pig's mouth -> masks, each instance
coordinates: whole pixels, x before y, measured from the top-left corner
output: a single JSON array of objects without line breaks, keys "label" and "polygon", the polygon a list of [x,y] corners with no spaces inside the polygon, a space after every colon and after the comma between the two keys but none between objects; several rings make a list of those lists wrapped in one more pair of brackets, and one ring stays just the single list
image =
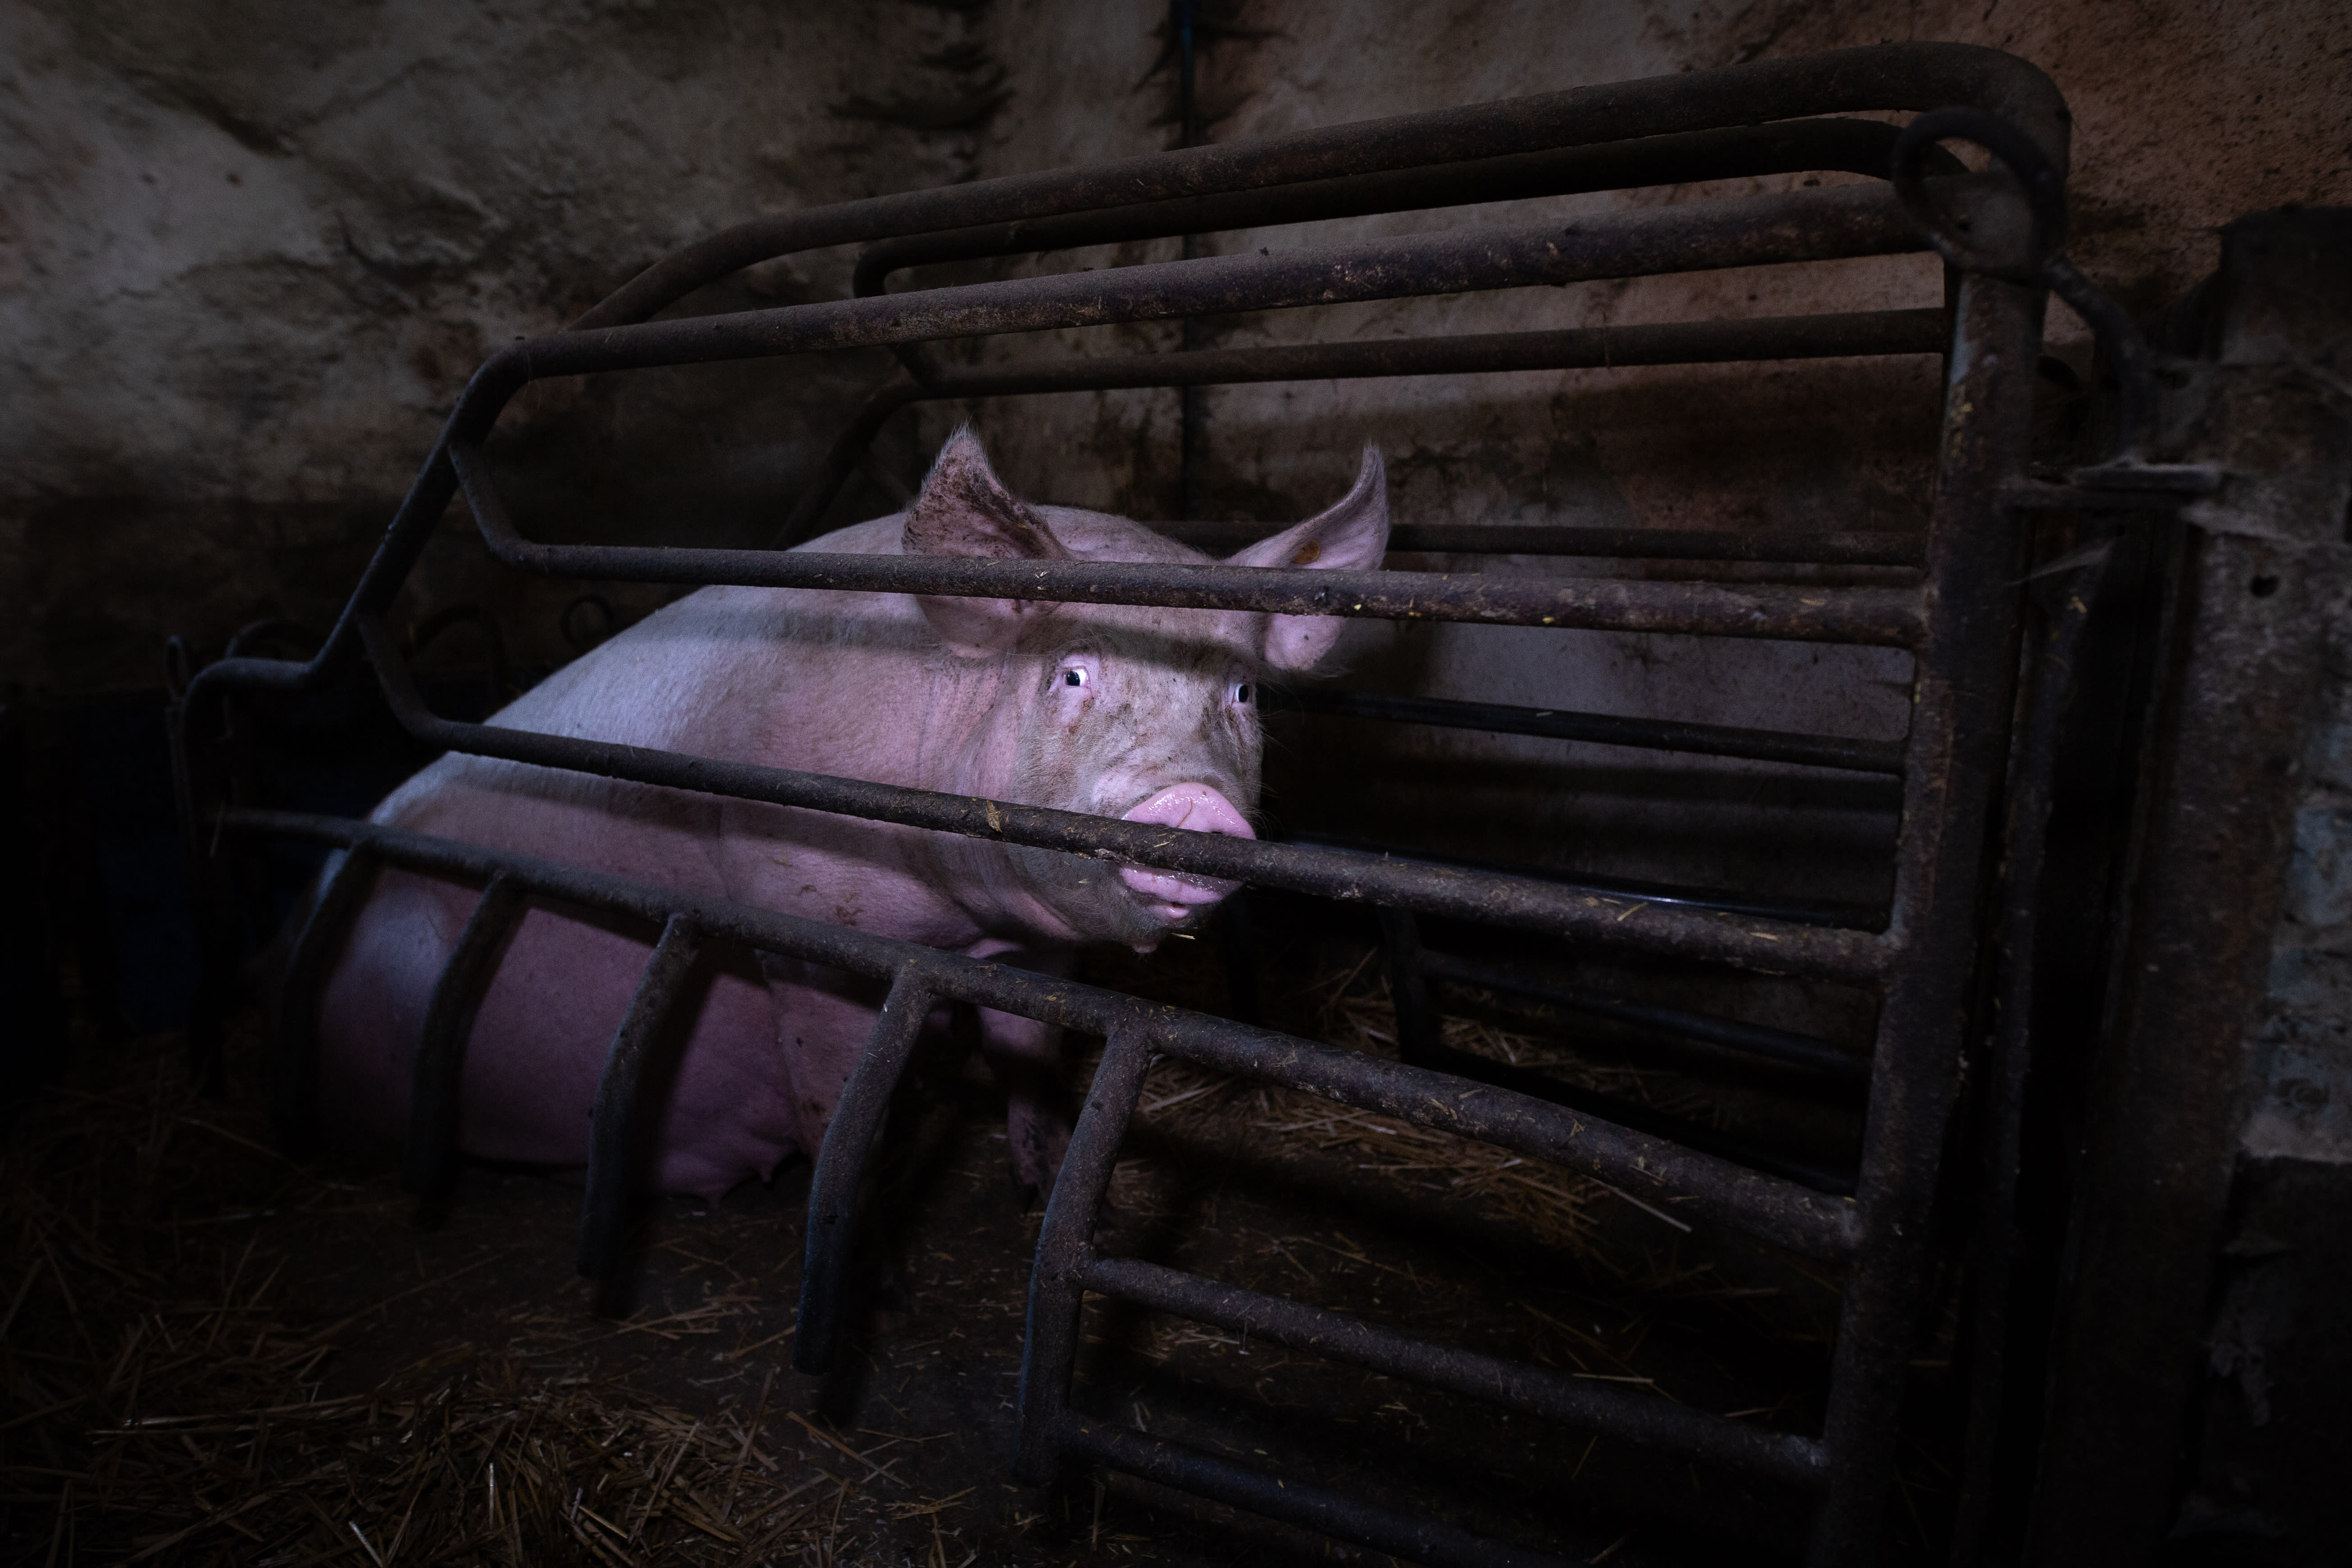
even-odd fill
[{"label": "pig's mouth", "polygon": [[[1161,825],[1179,829],[1254,838],[1255,833],[1241,812],[1220,791],[1203,783],[1184,783],[1162,787],[1124,813],[1124,821]],[[1240,883],[1132,866],[1120,868],[1119,877],[1148,913],[1171,925],[1179,924],[1232,894]]]}]

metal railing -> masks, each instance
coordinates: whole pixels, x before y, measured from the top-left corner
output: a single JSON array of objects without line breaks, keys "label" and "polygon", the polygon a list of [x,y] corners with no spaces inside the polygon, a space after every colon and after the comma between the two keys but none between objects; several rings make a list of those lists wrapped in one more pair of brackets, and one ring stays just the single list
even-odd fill
[{"label": "metal railing", "polygon": [[[1895,171],[1896,133],[1874,123],[1797,117],[1973,105],[2063,178],[2066,110],[2046,78],[2011,56],[1955,46],[1889,46],[1599,88],[865,201],[750,223],[669,256],[562,332],[503,349],[474,375],[332,631],[309,661],[227,657],[194,676],[175,716],[183,809],[199,887],[225,898],[215,849],[222,834],[287,837],[346,848],[296,944],[280,1003],[279,1126],[299,1139],[317,1092],[317,1003],[337,943],[383,864],[480,883],[485,894],[436,986],[419,1049],[407,1177],[427,1196],[444,1190],[461,1145],[455,1072],[502,930],[532,896],[636,920],[659,936],[598,1089],[580,1261],[591,1274],[614,1267],[631,1183],[633,1084],[698,942],[719,939],[887,980],[891,992],[817,1156],[796,1363],[822,1369],[838,1339],[861,1175],[923,1017],[936,1003],[967,1001],[1108,1037],[1038,1244],[1020,1405],[1018,1468],[1039,1479],[1073,1454],[1429,1562],[1528,1562],[1540,1556],[1083,1416],[1068,1399],[1080,1306],[1089,1292],[1208,1321],[1817,1492],[1811,1562],[1856,1563],[1874,1547],[1918,1307],[1927,1231],[1978,968],[1987,834],[2007,757],[2018,650],[2021,509],[2092,495],[2021,478],[2042,300],[2040,285],[1973,265],[2029,226],[2011,174],[1969,174],[1932,148],[1913,148],[1907,185],[1849,185],[1313,247],[883,293],[892,270],[923,263],[1259,224],[1794,170]],[[1807,640],[1906,648],[1917,666],[1908,739],[1888,743],[1359,694],[1304,694],[1309,710],[1844,769],[1899,779],[1902,830],[1885,920],[1841,925],[1333,847],[1219,837],[1037,807],[452,721],[425,708],[383,616],[448,500],[462,494],[493,557],[524,572],[673,584],[733,584]],[[1916,584],[1831,586],[913,557],[537,543],[507,514],[482,445],[510,398],[534,379],[854,347],[891,346],[903,370],[855,416],[781,531],[805,533],[893,412],[919,401],[1110,387],[1940,353],[1948,365],[1927,539],[1445,526],[1399,529],[1395,548],[1912,566]],[[1586,947],[1867,986],[1882,1004],[1868,1055],[1729,1020],[1650,1007],[1647,1025],[1868,1083],[1866,1132],[1848,1197],[1522,1093],[800,918],[363,823],[268,812],[232,800],[211,747],[229,693],[294,695],[337,680],[364,655],[402,725],[434,747],[1054,850],[1568,938]],[[1154,1053],[1382,1111],[1682,1200],[1681,1209],[1847,1269],[1824,1428],[1816,1436],[1764,1430],[1095,1250],[1092,1237],[1110,1170]],[[1075,360],[983,369],[936,365],[921,344],[979,335],[1927,250],[1917,203],[1965,216],[1973,239],[1939,306],[1830,316]],[[866,242],[855,299],[654,322],[655,311],[743,266],[819,246]],[[1399,975],[1508,987],[1510,978],[1428,955]],[[208,920],[207,1005],[216,1012],[229,969],[226,921]],[[208,1014],[194,1048],[217,1050]]]}]

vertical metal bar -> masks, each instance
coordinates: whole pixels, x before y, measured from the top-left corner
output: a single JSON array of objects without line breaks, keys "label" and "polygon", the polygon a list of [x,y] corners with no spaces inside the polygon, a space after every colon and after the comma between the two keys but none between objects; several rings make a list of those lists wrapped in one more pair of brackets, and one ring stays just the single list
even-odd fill
[{"label": "vertical metal bar", "polygon": [[623,1258],[622,1240],[630,1206],[636,1194],[640,1133],[637,1102],[646,1064],[669,1017],[676,1000],[700,949],[700,931],[684,914],[672,914],[667,921],[644,971],[626,1013],[611,1041],[591,1113],[590,1155],[584,1192],[577,1267],[581,1275],[600,1280],[609,1279]]},{"label": "vertical metal bar", "polygon": [[815,1163],[807,1213],[804,1271],[798,1307],[793,1365],[803,1373],[822,1374],[830,1369],[845,1313],[845,1301],[856,1237],[856,1214],[877,1136],[937,997],[936,988],[918,963],[899,965],[877,1018],[826,1128]]},{"label": "vertical metal bar", "polygon": [[1077,1346],[1084,1290],[1077,1279],[1079,1268],[1089,1256],[1095,1223],[1113,1173],[1118,1151],[1153,1057],[1144,1032],[1129,1027],[1112,1031],[1078,1119],[1044,1218],[1033,1270],[1017,1415],[1013,1468],[1017,1476],[1038,1484],[1050,1479],[1058,1454],[1057,1426],[1066,1410]]},{"label": "vertical metal bar", "polygon": [[1927,553],[1934,609],[1917,666],[1894,921],[1908,956],[1895,966],[1882,1009],[1856,1199],[1864,1242],[1844,1290],[1824,1432],[1833,1480],[1815,1520],[1808,1558],[1816,1568],[1873,1560],[1893,1469],[1903,1388],[1916,1329],[1927,1223],[1947,1125],[1957,1093],[1962,1028],[1972,1001],[1983,854],[1995,784],[2002,775],[2016,667],[2020,522],[1997,494],[2024,461],[2043,303],[2040,293],[1979,276],[1960,285],[1939,449],[1942,458]]},{"label": "vertical metal bar", "polygon": [[[1197,102],[1196,37],[1199,0],[1171,0],[1170,24],[1175,35],[1179,67],[1179,146],[1191,149],[1201,141]],[[1198,457],[1201,441],[1204,394],[1202,387],[1189,384],[1180,388],[1180,483],[1179,517],[1191,521],[1201,516]],[[1188,353],[1198,349],[1201,335],[1196,319],[1188,315],[1180,321],[1180,351]],[[1190,232],[1181,237],[1180,256],[1188,261],[1200,256],[1198,236]]]},{"label": "vertical metal bar", "polygon": [[276,999],[271,1060],[271,1108],[274,1136],[280,1149],[294,1158],[309,1157],[317,1148],[319,1017],[321,993],[342,941],[374,883],[379,859],[370,848],[360,847],[345,852],[320,887],[292,949]]},{"label": "vertical metal bar", "polygon": [[1416,919],[1410,910],[1384,907],[1378,911],[1385,966],[1395,1012],[1400,1058],[1408,1065],[1432,1066],[1440,1037],[1436,1016],[1430,1002]]},{"label": "vertical metal bar", "polygon": [[428,1206],[445,1199],[457,1160],[464,1052],[481,998],[507,937],[528,897],[523,885],[499,873],[490,879],[438,977],[428,1005],[415,1061],[410,1130],[403,1181],[404,1190],[420,1195]]},{"label": "vertical metal bar", "polygon": [[1222,910],[1222,936],[1227,992],[1226,1016],[1235,1021],[1255,1026],[1263,1023],[1260,953],[1250,889],[1243,887],[1228,898]]},{"label": "vertical metal bar", "polygon": [[1962,1480],[1950,1560],[1957,1568],[1974,1568],[1980,1559],[2003,1400],[2010,1295],[2017,1238],[2016,1194],[2021,1154],[2024,1089],[2032,1056],[2038,923],[2055,771],[2085,628],[2105,575],[2103,563],[2060,579],[2061,605],[2049,616],[2020,727],[2020,748],[2012,770],[2002,856],[1998,942],[2000,976],[1994,1004],[1996,1032],[1988,1064],[1990,1111],[1985,1135],[1970,1344],[1970,1384]]},{"label": "vertical metal bar", "polygon": [[2175,637],[2144,770],[2146,810],[2135,847],[2134,905],[2111,984],[2111,1010],[2094,1066],[2067,1280],[2053,1340],[2054,1376],[2024,1560],[2033,1565],[2153,1559],[2176,1521],[2191,1402],[2204,1373],[2213,1281],[2251,1103],[2262,1089],[2262,1013],[2290,877],[2305,751],[2325,673],[2330,626],[2352,574],[2345,526],[2352,491],[2352,424],[2333,371],[2352,342],[2352,216],[2326,209],[2288,209],[2240,220],[2224,237],[2214,336],[2221,362],[2186,372],[2157,441],[2161,459],[2214,463],[2224,475],[2220,491],[2184,510],[2189,531]]}]

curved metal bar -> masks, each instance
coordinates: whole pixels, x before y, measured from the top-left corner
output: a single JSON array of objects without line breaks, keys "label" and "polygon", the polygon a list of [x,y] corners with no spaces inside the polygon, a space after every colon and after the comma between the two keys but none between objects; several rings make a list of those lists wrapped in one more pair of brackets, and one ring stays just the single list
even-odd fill
[{"label": "curved metal bar", "polygon": [[1093,1229],[1114,1171],[1118,1154],[1152,1059],[1151,1041],[1142,1029],[1129,1025],[1111,1031],[1063,1160],[1042,1224],[1030,1289],[1021,1378],[1017,1394],[1013,1472],[1038,1485],[1052,1480],[1074,1371],[1084,1292],[1078,1273],[1091,1254]]},{"label": "curved metal bar", "polygon": [[1826,114],[1973,105],[2023,127],[2063,173],[2067,149],[2067,107],[2049,78],[2026,61],[1995,49],[1954,44],[1903,44],[1827,52],[1307,131],[1247,142],[1212,144],[1076,169],[1012,176],[779,215],[741,224],[666,256],[578,320],[580,330],[643,321],[697,289],[762,260],[815,247],[1311,181]]},{"label": "curved metal bar", "polygon": [[226,828],[344,846],[367,843],[389,863],[464,879],[502,874],[536,895],[657,923],[683,912],[704,931],[752,947],[881,979],[912,958],[925,963],[940,994],[1095,1035],[1144,1029],[1151,1047],[1223,1071],[1318,1095],[1481,1141],[1645,1191],[1663,1191],[1693,1216],[1717,1220],[1812,1258],[1846,1258],[1855,1247],[1855,1205],[1563,1108],[1504,1090],[1103,989],[806,919],[552,862],[352,820],[293,813],[237,811],[224,819]]},{"label": "curved metal bar", "polygon": [[1189,832],[1045,808],[443,719],[425,709],[381,622],[370,621],[364,632],[387,703],[412,736],[444,749],[627,780],[845,815],[1060,851],[1113,863],[1128,862],[1360,902],[1580,936],[1603,945],[1654,951],[1667,948],[1696,961],[1819,978],[1873,981],[1889,972],[1897,946],[1862,931],[1677,908],[1636,896],[1605,894],[1567,884],[1352,851]]},{"label": "curved metal bar", "polygon": [[339,948],[373,885],[378,861],[363,847],[346,852],[320,884],[291,950],[276,999],[270,1077],[272,1132],[279,1148],[292,1157],[307,1157],[317,1149],[319,1006]]},{"label": "curved metal bar", "polygon": [[426,1012],[415,1064],[410,1131],[404,1164],[403,1187],[432,1205],[445,1199],[458,1161],[464,1054],[482,995],[506,940],[529,895],[525,883],[502,872],[494,872],[437,978]]},{"label": "curved metal bar", "polygon": [[602,1281],[611,1280],[624,1258],[623,1240],[631,1206],[636,1195],[642,1127],[638,1099],[647,1060],[667,1023],[700,949],[700,933],[688,917],[675,913],[666,921],[625,1016],[609,1046],[591,1113],[590,1155],[583,1194],[577,1268],[580,1275]]},{"label": "curved metal bar", "polygon": [[856,1237],[856,1217],[875,1143],[936,998],[922,963],[910,960],[901,965],[828,1124],[815,1163],[807,1210],[804,1269],[798,1306],[793,1364],[801,1373],[820,1375],[830,1370],[845,1320],[849,1275]]}]

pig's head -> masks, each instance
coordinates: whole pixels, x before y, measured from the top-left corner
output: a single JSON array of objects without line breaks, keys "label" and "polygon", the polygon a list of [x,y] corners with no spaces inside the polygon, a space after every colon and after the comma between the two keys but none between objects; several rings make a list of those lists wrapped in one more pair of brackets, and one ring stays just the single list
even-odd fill
[{"label": "pig's head", "polygon": [[[1329,652],[1344,623],[1334,617],[1138,606],[922,596],[918,602],[964,679],[984,682],[986,707],[954,770],[959,788],[1024,804],[1249,838],[1259,795],[1261,743],[1257,695],[1265,679],[1307,671]],[[1122,517],[1027,503],[1013,496],[994,475],[979,441],[966,429],[950,437],[906,516],[905,553],[1047,560],[1205,562],[1211,559]],[[1168,932],[1195,921],[1234,889],[1231,884],[1014,847],[982,875],[998,882],[992,903],[1018,907],[1041,936],[1114,941],[1148,952]],[[1362,569],[1380,565],[1389,534],[1384,475],[1378,450],[1368,446],[1354,488],[1330,510],[1231,556],[1232,565]]]}]

